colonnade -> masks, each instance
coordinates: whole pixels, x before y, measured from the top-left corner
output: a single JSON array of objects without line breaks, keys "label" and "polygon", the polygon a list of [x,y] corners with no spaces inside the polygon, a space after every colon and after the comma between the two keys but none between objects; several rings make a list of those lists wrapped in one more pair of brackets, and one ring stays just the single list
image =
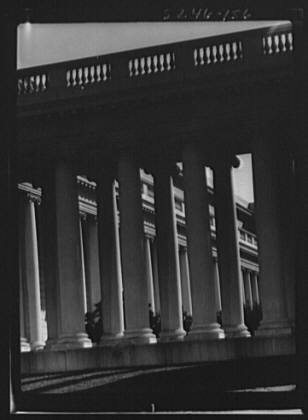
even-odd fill
[{"label": "colonnade", "polygon": [[[279,228],[275,219],[275,206],[272,183],[265,182],[273,176],[270,160],[266,160],[262,149],[256,151],[254,158],[256,209],[260,272],[248,270],[241,263],[232,175],[233,156],[223,155],[213,164],[215,197],[216,254],[214,256],[210,223],[209,198],[202,155],[196,143],[191,142],[182,149],[185,206],[186,244],[179,243],[174,203],[173,168],[175,162],[163,161],[153,169],[155,221],[154,236],[145,231],[141,191],[140,168],[133,155],[123,150],[117,163],[97,173],[97,215],[80,214],[75,170],[70,161],[61,160],[48,167],[48,174],[42,181],[42,193],[40,209],[42,220],[41,242],[38,247],[35,205],[31,197],[26,199],[24,193],[20,210],[20,278],[21,350],[60,349],[87,347],[93,345],[84,330],[84,313],[93,309],[94,304],[101,301],[103,326],[102,345],[111,345],[118,342],[141,343],[156,343],[157,339],[149,325],[149,310],[160,314],[161,326],[159,341],[207,340],[251,336],[244,322],[243,305],[262,304],[263,316],[259,334],[291,333],[290,320],[286,318],[287,306],[281,273],[281,246],[278,239]],[[44,259],[43,273],[45,290],[48,338],[45,344],[41,337],[41,313],[39,267],[39,247]],[[194,318],[191,330],[187,335],[183,327],[183,310]],[[222,311],[222,326],[217,321],[217,312]],[[119,184],[119,204],[116,197],[116,179]]]}]

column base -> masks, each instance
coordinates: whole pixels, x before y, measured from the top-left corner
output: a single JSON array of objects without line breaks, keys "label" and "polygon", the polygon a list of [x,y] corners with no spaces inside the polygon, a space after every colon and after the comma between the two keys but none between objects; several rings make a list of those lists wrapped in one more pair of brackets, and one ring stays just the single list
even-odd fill
[{"label": "column base", "polygon": [[191,332],[190,330],[185,338],[185,342],[187,340],[199,340],[224,339],[225,337],[225,333],[218,323],[213,323],[211,324],[195,326],[192,327]]},{"label": "column base", "polygon": [[91,341],[85,333],[76,333],[78,334],[66,335],[62,335],[57,339],[48,340],[45,347],[46,350],[66,350],[80,348],[87,348],[92,347],[92,343]]},{"label": "column base", "polygon": [[127,330],[124,332],[124,336],[122,339],[124,344],[130,343],[131,344],[149,344],[156,343],[157,341],[156,336],[151,332],[153,331],[149,328],[141,328],[143,329],[131,330]]},{"label": "column base", "polygon": [[124,339],[124,335],[123,333],[119,333],[117,334],[103,334],[98,345],[99,346],[113,346],[122,343]]},{"label": "column base", "polygon": [[241,324],[237,325],[224,325],[222,326],[224,330],[226,338],[236,338],[251,337],[251,335],[247,328],[244,324]]},{"label": "column base", "polygon": [[41,341],[36,341],[38,342],[30,342],[31,351],[40,351],[44,349],[45,345],[45,343]]},{"label": "column base", "polygon": [[269,336],[290,335],[291,335],[294,330],[294,325],[292,329],[292,325],[289,321],[285,320],[283,321],[268,321],[262,322],[261,320],[261,323],[258,329],[256,330],[255,335],[256,337],[261,336],[259,337]]},{"label": "column base", "polygon": [[184,329],[180,328],[179,329],[166,331],[162,331],[159,335],[159,342],[164,342],[179,341],[183,341],[186,335],[186,331]]},{"label": "column base", "polygon": [[22,338],[24,337],[20,338],[20,351],[23,352],[27,352],[31,351],[31,348],[29,343],[26,338]]}]

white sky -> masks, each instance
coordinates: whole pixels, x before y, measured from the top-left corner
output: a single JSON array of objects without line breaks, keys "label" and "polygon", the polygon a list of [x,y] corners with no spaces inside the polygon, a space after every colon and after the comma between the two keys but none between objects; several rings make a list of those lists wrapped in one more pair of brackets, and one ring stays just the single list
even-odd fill
[{"label": "white sky", "polygon": [[[111,53],[161,44],[194,39],[268,26],[275,26],[281,22],[246,21],[248,22],[174,22],[102,23],[70,24],[31,24],[27,23],[19,26],[18,31],[18,46],[17,65],[19,69],[34,66]],[[251,162],[250,155],[241,155],[242,161],[241,167],[233,171],[235,184],[235,194],[249,202],[253,201]]]}]

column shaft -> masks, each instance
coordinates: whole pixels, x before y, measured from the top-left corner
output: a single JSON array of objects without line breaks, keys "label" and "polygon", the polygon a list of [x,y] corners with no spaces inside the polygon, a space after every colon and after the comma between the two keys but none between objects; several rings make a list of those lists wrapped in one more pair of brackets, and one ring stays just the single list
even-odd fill
[{"label": "column shaft", "polygon": [[252,291],[254,305],[255,304],[260,304],[259,292],[258,283],[258,276],[256,272],[251,272]]},{"label": "column shaft", "polygon": [[[85,331],[83,303],[84,302],[81,257],[78,203],[76,177],[70,164],[60,160],[54,166],[49,180],[46,184],[44,194],[50,206],[46,209],[51,215],[49,219],[53,223],[49,228],[49,232],[52,236],[46,240],[46,252],[51,255],[48,257],[46,285],[47,321],[48,327],[49,347],[56,349],[63,349],[77,347],[88,347],[92,345]],[[56,267],[50,266],[52,262]]]},{"label": "column shaft", "polygon": [[174,203],[173,182],[168,169],[163,167],[157,171],[155,178],[155,200],[156,222],[159,283],[161,318],[161,324],[162,328],[160,336],[160,340],[164,341],[175,340],[182,340],[186,333],[183,328],[182,302],[178,248],[178,244],[175,212]]},{"label": "column shaft", "polygon": [[156,239],[153,239],[155,240],[151,243],[151,247],[152,253],[151,251],[152,259],[153,277],[154,291],[155,301],[155,305],[156,313],[160,313],[160,306],[159,285],[159,280],[158,267],[157,248]]},{"label": "column shaft", "polygon": [[244,288],[245,304],[249,306],[250,309],[254,308],[253,307],[253,300],[252,295],[251,280],[249,271],[247,269],[243,269],[242,271]]},{"label": "column shaft", "polygon": [[97,192],[98,210],[98,231],[100,274],[100,285],[102,301],[102,306],[103,334],[101,343],[104,344],[115,342],[119,339],[123,338],[124,328],[124,322],[122,292],[122,276],[120,256],[119,234],[115,185],[115,181],[107,174],[102,174],[98,182]]},{"label": "column shaft", "polygon": [[120,156],[119,165],[120,205],[120,232],[121,246],[122,268],[124,288],[125,314],[126,327],[125,336],[132,342],[155,342],[156,338],[149,327],[149,317],[147,301],[147,289],[144,244],[143,215],[142,211],[141,190],[141,186],[139,170],[132,157],[128,153],[124,153]]},{"label": "column shaft", "polygon": [[148,301],[149,309],[153,311],[154,314],[156,312],[154,294],[153,272],[151,255],[151,251],[150,238],[146,236],[145,239],[145,248],[146,270],[147,283],[148,297]]},{"label": "column shaft", "polygon": [[38,255],[37,233],[36,229],[35,206],[34,201],[28,196],[24,203],[24,231],[22,252],[24,253],[23,268],[26,280],[26,284],[28,301],[27,309],[29,314],[28,318],[29,322],[29,333],[30,345],[32,350],[40,350],[44,347],[44,343],[42,339],[41,311],[40,294],[39,264]]},{"label": "column shaft", "polygon": [[82,226],[83,230],[84,246],[85,272],[86,285],[87,293],[87,304],[88,310],[94,311],[94,305],[101,301],[101,292],[100,281],[99,260],[98,235],[98,224],[96,220],[95,216],[88,214],[83,222]]},{"label": "column shaft", "polygon": [[191,292],[189,272],[189,265],[188,261],[187,248],[185,247],[180,246],[179,252],[180,268],[181,280],[182,302],[183,310],[187,312],[188,315],[192,315],[192,309]]},{"label": "column shaft", "polygon": [[214,267],[212,253],[210,226],[209,203],[205,173],[205,167],[202,162],[201,157],[201,153],[195,145],[190,144],[185,147],[183,152],[184,174],[185,209],[190,275],[192,297],[193,313],[193,323],[188,338],[200,337],[209,338],[223,338],[224,334],[217,321],[215,300]]},{"label": "column shaft", "polygon": [[219,271],[219,275],[222,294],[222,315],[223,327],[226,335],[232,337],[246,337],[250,335],[244,323],[243,303],[243,299],[241,279],[238,233],[236,221],[236,215],[234,198],[233,193],[233,184],[231,168],[231,160],[227,157],[222,156],[221,161],[215,169],[216,228],[216,233],[218,253]]},{"label": "column shaft", "polygon": [[291,333],[290,324],[287,318],[286,298],[284,293],[283,274],[284,240],[278,214],[280,210],[278,189],[279,175],[276,159],[273,148],[270,144],[269,134],[261,133],[254,139],[253,146],[253,167],[257,233],[258,241],[258,252],[260,276],[260,290],[262,305],[263,318],[260,326],[257,332],[258,335],[267,335],[286,334]]}]

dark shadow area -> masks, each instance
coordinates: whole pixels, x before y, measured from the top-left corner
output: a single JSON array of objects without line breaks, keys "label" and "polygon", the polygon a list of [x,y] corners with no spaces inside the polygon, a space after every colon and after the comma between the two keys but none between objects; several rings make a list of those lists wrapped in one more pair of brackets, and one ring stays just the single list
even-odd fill
[{"label": "dark shadow area", "polygon": [[[57,411],[61,408],[75,412],[99,411],[151,411],[154,403],[155,411],[191,410],[196,411],[205,410],[240,409],[273,409],[278,406],[282,409],[298,408],[297,393],[292,387],[280,388],[276,391],[261,392],[260,388],[296,384],[295,356],[280,357],[213,363],[177,367],[128,370],[122,370],[117,373],[113,371],[77,372],[75,378],[71,372],[69,376],[63,373],[63,380],[55,384],[46,382],[42,387],[35,390],[22,393],[20,403],[23,410],[43,410]],[[244,389],[259,388],[254,391],[244,392]],[[236,390],[243,390],[243,392],[231,392]]]}]

